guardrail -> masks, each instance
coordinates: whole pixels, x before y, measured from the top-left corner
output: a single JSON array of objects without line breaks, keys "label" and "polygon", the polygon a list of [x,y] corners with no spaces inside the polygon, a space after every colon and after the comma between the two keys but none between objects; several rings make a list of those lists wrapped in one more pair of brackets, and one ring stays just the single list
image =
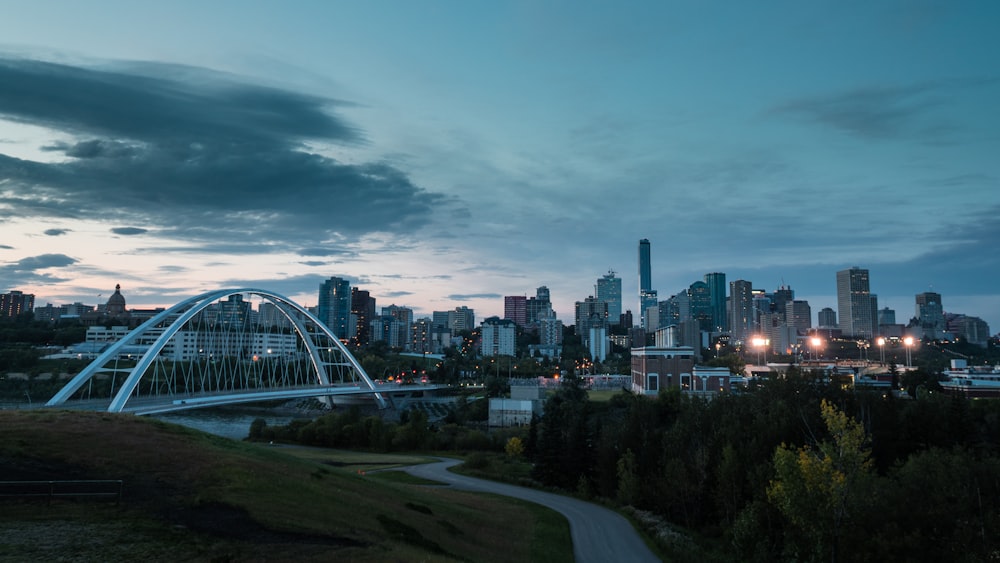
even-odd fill
[{"label": "guardrail", "polygon": [[115,504],[120,503],[123,489],[123,480],[49,480],[47,481],[0,481],[0,497],[11,498],[46,498],[49,503],[54,498],[115,498]]}]

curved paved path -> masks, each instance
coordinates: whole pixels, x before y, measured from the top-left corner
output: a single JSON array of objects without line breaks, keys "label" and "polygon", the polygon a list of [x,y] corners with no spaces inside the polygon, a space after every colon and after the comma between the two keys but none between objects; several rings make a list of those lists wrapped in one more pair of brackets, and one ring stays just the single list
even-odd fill
[{"label": "curved paved path", "polygon": [[453,473],[446,469],[457,464],[459,460],[439,458],[439,462],[400,468],[415,476],[445,483],[459,489],[493,493],[530,501],[560,512],[569,520],[576,563],[638,562],[657,562],[661,561],[648,548],[628,520],[619,514],[601,506],[569,497],[523,487],[479,479]]}]

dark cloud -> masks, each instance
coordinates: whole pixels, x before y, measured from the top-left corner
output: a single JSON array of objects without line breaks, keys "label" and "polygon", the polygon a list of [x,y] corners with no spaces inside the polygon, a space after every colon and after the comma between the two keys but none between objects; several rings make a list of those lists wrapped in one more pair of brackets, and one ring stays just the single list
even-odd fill
[{"label": "dark cloud", "polygon": [[340,240],[373,232],[410,232],[427,223],[435,206],[444,199],[415,186],[404,173],[385,162],[346,164],[305,149],[307,142],[356,146],[365,143],[362,133],[332,112],[343,102],[256,85],[202,69],[149,64],[111,71],[26,60],[0,58],[0,118],[40,126],[77,137],[73,142],[52,142],[42,148],[68,157],[57,162],[27,161],[0,154],[0,181],[6,184],[0,204],[11,217],[99,217],[156,227],[163,235],[208,242],[264,240],[280,243],[269,250],[284,250],[308,240]]},{"label": "dark cloud", "polygon": [[356,256],[356,252],[349,250],[325,247],[309,247],[299,249],[297,253],[301,256]]},{"label": "dark cloud", "polygon": [[330,264],[330,262],[320,261],[301,261],[300,264],[312,267],[316,267],[325,266]]},{"label": "dark cloud", "polygon": [[115,228],[111,228],[111,232],[115,234],[120,235],[128,236],[145,234],[149,231],[146,229],[135,227],[119,227]]},{"label": "dark cloud", "polygon": [[495,293],[479,293],[477,294],[452,294],[447,296],[448,299],[456,301],[467,301],[479,299],[499,299],[503,297],[501,294]]},{"label": "dark cloud", "polygon": [[389,292],[384,292],[379,295],[386,298],[393,298],[404,297],[415,294],[413,292],[405,291],[393,291]]},{"label": "dark cloud", "polygon": [[931,110],[943,103],[939,86],[931,84],[920,84],[908,86],[863,88],[831,95],[797,99],[773,109],[773,113],[791,115],[832,127],[859,137],[884,139],[910,135],[917,131],[927,131],[930,126],[939,132],[946,131],[947,127],[928,124],[925,120]]},{"label": "dark cloud", "polygon": [[72,231],[68,229],[54,228],[52,229],[48,229],[44,231],[44,234],[48,236],[59,236],[64,235]]},{"label": "dark cloud", "polygon": [[0,244],[0,249],[6,249],[11,250],[9,249],[14,249],[14,247],[8,245]]},{"label": "dark cloud", "polygon": [[0,279],[4,279],[10,285],[35,284],[43,284],[67,281],[67,278],[58,277],[51,274],[40,273],[39,271],[54,268],[63,268],[76,264],[77,260],[63,254],[45,254],[37,256],[26,257],[14,262],[0,263]]}]

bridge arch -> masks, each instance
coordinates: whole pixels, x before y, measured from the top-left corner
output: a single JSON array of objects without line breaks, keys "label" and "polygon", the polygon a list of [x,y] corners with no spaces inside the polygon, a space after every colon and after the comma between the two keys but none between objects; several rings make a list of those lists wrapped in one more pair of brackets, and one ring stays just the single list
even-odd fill
[{"label": "bridge arch", "polygon": [[[332,331],[309,311],[282,295],[264,289],[242,288],[210,291],[187,299],[159,313],[107,348],[48,401],[47,407],[92,404],[107,401],[108,412],[163,412],[216,404],[257,401],[271,399],[358,393],[372,393],[379,406],[385,408],[386,402],[360,364]],[[254,299],[258,302],[257,312],[252,309]]]}]

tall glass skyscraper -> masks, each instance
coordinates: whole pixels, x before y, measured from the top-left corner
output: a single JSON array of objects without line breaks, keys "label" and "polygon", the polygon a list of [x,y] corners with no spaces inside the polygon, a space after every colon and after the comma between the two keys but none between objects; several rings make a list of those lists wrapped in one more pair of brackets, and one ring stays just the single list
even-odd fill
[{"label": "tall glass skyscraper", "polygon": [[614,271],[609,271],[607,274],[597,280],[595,291],[597,299],[607,303],[607,316],[608,324],[613,325],[619,325],[622,309],[621,278],[617,277]]},{"label": "tall glass skyscraper", "polygon": [[726,310],[726,277],[725,273],[714,272],[706,274],[703,278],[709,289],[711,308],[712,332],[722,332],[726,331],[728,326]]},{"label": "tall glass skyscraper", "polygon": [[642,239],[639,241],[638,254],[639,296],[639,302],[641,325],[645,329],[648,325],[646,318],[648,308],[657,306],[657,293],[651,287],[651,272],[650,243],[648,239]]},{"label": "tall glass skyscraper", "polygon": [[319,285],[318,318],[327,325],[340,340],[346,341],[353,336],[351,332],[350,319],[352,299],[350,284],[348,280],[337,277],[332,277]]},{"label": "tall glass skyscraper", "polygon": [[641,239],[639,242],[638,254],[639,276],[639,290],[640,294],[651,290],[651,270],[650,247],[650,243],[648,239]]},{"label": "tall glass skyscraper", "polygon": [[844,335],[862,338],[871,338],[876,334],[877,324],[877,297],[870,293],[869,270],[853,267],[849,269],[837,272],[837,291],[839,327]]}]

